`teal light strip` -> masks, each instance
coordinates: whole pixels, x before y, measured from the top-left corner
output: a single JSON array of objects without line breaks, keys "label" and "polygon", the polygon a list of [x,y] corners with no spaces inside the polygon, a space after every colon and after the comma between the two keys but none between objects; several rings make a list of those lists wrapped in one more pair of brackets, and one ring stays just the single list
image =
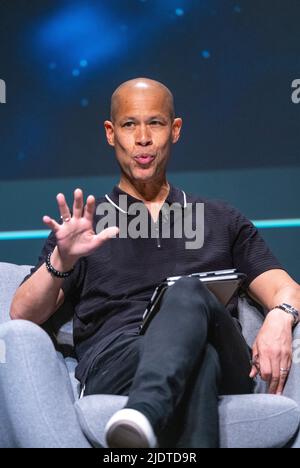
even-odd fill
[{"label": "teal light strip", "polygon": [[[48,230],[30,230],[26,231],[14,231],[0,232],[0,241],[23,240],[46,239],[51,232]],[[260,229],[265,229],[288,228],[295,228],[300,227],[300,219],[294,218],[296,219],[284,219],[262,220],[254,220],[252,221],[255,226]]]},{"label": "teal light strip", "polygon": [[300,227],[300,219],[283,219],[263,220],[254,220],[253,222],[256,227],[261,229],[280,228],[291,228]]},{"label": "teal light strip", "polygon": [[49,230],[30,230],[26,231],[14,231],[0,232],[0,241],[17,240],[41,239],[43,239],[47,238],[50,232]]}]

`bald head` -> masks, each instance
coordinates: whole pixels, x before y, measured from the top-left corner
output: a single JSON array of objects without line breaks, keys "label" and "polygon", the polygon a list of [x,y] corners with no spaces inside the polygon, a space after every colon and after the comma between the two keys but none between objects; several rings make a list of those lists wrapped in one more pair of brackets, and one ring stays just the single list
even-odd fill
[{"label": "bald head", "polygon": [[116,118],[119,108],[122,102],[126,102],[131,97],[140,94],[151,95],[149,96],[155,97],[162,102],[164,109],[170,116],[172,121],[175,117],[174,100],[173,96],[171,92],[166,86],[161,83],[157,81],[146,78],[137,78],[125,82],[120,85],[114,92],[111,99],[111,119],[113,123]]}]

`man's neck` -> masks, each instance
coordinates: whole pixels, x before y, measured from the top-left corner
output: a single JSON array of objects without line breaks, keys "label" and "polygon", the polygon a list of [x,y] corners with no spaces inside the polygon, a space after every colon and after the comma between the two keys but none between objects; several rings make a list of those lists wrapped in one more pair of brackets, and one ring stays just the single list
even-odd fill
[{"label": "man's neck", "polygon": [[167,197],[170,190],[170,186],[165,177],[163,181],[151,183],[134,183],[121,178],[121,179],[118,185],[120,189],[127,193],[135,198],[142,200],[145,204],[152,203],[163,203]]}]

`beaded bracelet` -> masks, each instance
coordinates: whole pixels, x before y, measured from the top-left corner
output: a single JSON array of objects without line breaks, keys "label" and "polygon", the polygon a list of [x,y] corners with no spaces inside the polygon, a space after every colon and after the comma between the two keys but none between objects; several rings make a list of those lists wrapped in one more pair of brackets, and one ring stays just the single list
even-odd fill
[{"label": "beaded bracelet", "polygon": [[52,252],[51,252],[47,255],[46,262],[46,267],[49,273],[58,278],[65,278],[69,277],[74,270],[74,267],[70,270],[66,272],[60,272],[54,268],[50,261]]}]

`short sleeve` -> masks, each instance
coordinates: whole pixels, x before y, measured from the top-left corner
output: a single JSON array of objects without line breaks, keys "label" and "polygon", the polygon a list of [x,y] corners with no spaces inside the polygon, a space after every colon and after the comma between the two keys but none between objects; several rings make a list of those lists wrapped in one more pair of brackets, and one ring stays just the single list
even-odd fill
[{"label": "short sleeve", "polygon": [[230,225],[229,227],[231,235],[233,264],[238,271],[245,273],[247,277],[244,287],[248,288],[250,284],[256,277],[265,272],[272,269],[284,269],[278,260],[274,255],[252,222],[236,209],[230,206]]}]

